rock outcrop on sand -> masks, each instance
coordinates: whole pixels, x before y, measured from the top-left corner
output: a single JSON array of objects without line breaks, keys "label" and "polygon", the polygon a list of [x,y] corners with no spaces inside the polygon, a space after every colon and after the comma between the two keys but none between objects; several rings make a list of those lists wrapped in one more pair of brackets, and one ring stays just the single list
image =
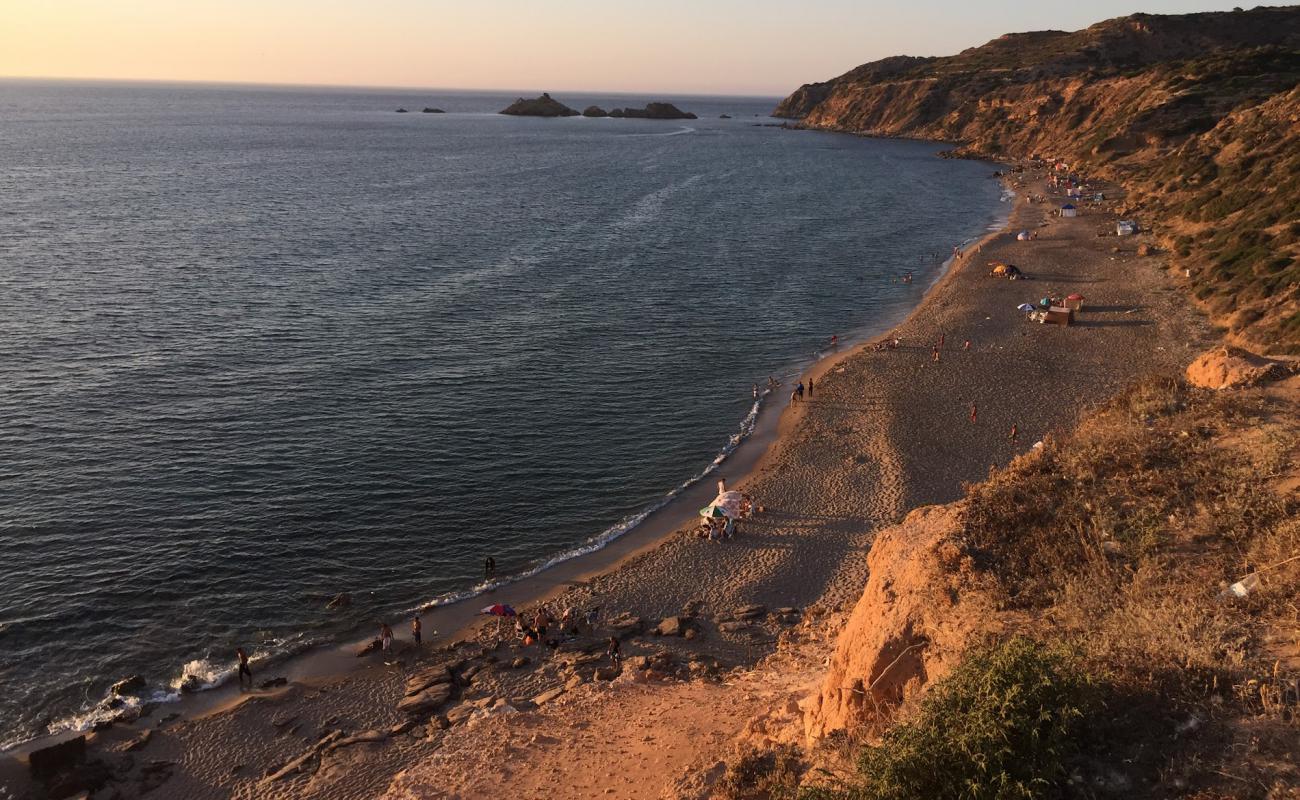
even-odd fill
[{"label": "rock outcrop on sand", "polygon": [[578,116],[579,112],[555,100],[547,92],[534,99],[519,98],[505,109],[499,112],[501,114],[519,116],[554,117],[563,117]]},{"label": "rock outcrop on sand", "polygon": [[961,154],[1023,159],[1039,156],[1067,169],[1121,181],[1129,193],[1127,201],[1157,221],[1154,230],[1180,273],[1188,269],[1192,294],[1229,332],[1233,342],[1269,353],[1300,353],[1300,234],[1294,210],[1300,206],[1300,182],[1278,180],[1278,176],[1300,174],[1297,122],[1300,118],[1300,6],[1178,15],[1133,14],[1073,32],[1051,31],[1011,34],[944,58],[896,57],[866,64],[830,80],[801,86],[773,111],[811,128],[956,142]]},{"label": "rock outcrop on sand", "polygon": [[924,507],[911,512],[902,523],[879,533],[868,556],[869,581],[840,637],[820,691],[806,702],[805,735],[811,740],[837,730],[850,729],[871,719],[886,720],[890,712],[908,697],[958,664],[968,644],[993,623],[995,609],[980,594],[962,592],[960,576],[964,554],[959,539],[961,532],[960,505]]},{"label": "rock outcrop on sand", "polygon": [[442,109],[434,107],[425,107],[422,111],[422,113],[431,114],[440,114],[447,113]]},{"label": "rock outcrop on sand", "polygon": [[583,117],[596,118],[601,118],[609,116],[608,112],[599,106],[592,105],[584,109],[582,113]]},{"label": "rock outcrop on sand", "polygon": [[643,108],[614,108],[609,113],[609,117],[624,118],[635,118],[669,120],[698,119],[697,114],[680,110],[674,104],[663,102],[653,102],[648,104]]},{"label": "rock outcrop on sand", "polygon": [[1280,361],[1261,357],[1236,347],[1225,346],[1213,349],[1201,355],[1187,367],[1186,376],[1190,385],[1217,390],[1251,386],[1283,377],[1289,372],[1295,371],[1295,365]]}]

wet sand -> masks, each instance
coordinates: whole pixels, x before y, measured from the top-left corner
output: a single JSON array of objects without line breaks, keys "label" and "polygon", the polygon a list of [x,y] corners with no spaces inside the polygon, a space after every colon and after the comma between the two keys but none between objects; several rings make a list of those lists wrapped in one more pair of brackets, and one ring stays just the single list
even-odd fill
[{"label": "wet sand", "polygon": [[[157,797],[377,797],[391,790],[393,797],[588,796],[634,796],[621,785],[564,779],[566,748],[586,726],[612,734],[624,726],[627,741],[675,752],[688,745],[703,771],[750,716],[777,701],[753,691],[755,677],[795,658],[806,677],[814,674],[838,608],[851,606],[865,583],[865,560],[874,532],[919,505],[955,500],[962,487],[1108,397],[1144,373],[1180,368],[1212,340],[1209,330],[1163,272],[1161,258],[1137,258],[1135,240],[1114,238],[1112,216],[1088,209],[1077,220],[1049,217],[1050,204],[1027,203],[1024,194],[1046,193],[1040,182],[1021,193],[1008,229],[969,249],[912,315],[887,336],[901,338],[900,349],[852,348],[814,366],[815,394],[783,412],[775,442],[739,485],[764,507],[731,542],[704,542],[681,529],[656,542],[629,536],[617,565],[581,575],[582,565],[548,576],[549,585],[515,586],[483,601],[521,603],[525,591],[542,590],[555,608],[600,606],[605,622],[626,611],[654,625],[664,617],[689,611],[699,630],[697,639],[629,635],[622,644],[627,658],[668,649],[681,664],[692,656],[720,661],[728,684],[595,682],[573,663],[578,650],[557,654],[509,642],[498,645],[490,622],[459,649],[478,664],[495,659],[442,710],[473,702],[499,707],[479,724],[442,729],[424,725],[389,735],[408,718],[396,709],[407,677],[421,664],[448,657],[430,647],[348,674],[295,675],[288,688],[253,694],[194,718],[158,723],[168,711],[97,734],[96,747],[119,765],[126,798],[149,762],[169,762]],[[501,753],[516,773],[530,764],[553,775],[544,788],[492,794],[477,753],[504,730],[528,730],[529,736]],[[1073,291],[1087,296],[1085,311],[1070,328],[1030,324],[1016,305]],[[265,778],[333,732],[376,734],[312,760],[309,769],[272,780]],[[566,683],[577,671],[588,679],[552,705],[529,711],[527,699]],[[1015,282],[989,277],[986,263],[1002,259],[1020,266],[1032,280]],[[754,603],[765,607],[752,623],[733,625],[737,611]],[[788,648],[808,639],[800,657],[775,653],[783,636]],[[604,625],[583,641],[598,649],[611,631]],[[689,785],[677,763],[662,785]],[[1039,232],[1038,240],[1018,243],[1013,234],[1023,228]],[[120,756],[146,730],[156,731],[144,746]],[[629,757],[637,748],[614,748],[600,757]],[[518,654],[531,662],[515,670],[505,666]],[[780,607],[796,607],[798,616],[769,614]],[[930,354],[943,336],[939,364]]]}]

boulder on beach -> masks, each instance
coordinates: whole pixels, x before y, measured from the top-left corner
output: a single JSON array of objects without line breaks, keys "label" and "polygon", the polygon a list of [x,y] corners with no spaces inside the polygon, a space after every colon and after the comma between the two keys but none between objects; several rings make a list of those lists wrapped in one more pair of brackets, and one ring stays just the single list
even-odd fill
[{"label": "boulder on beach", "polygon": [[327,602],[326,607],[327,610],[335,610],[349,607],[352,603],[352,598],[350,594],[346,593],[338,593]]},{"label": "boulder on beach", "polygon": [[440,114],[447,113],[442,109],[434,107],[425,107],[422,111],[422,113],[429,114]]},{"label": "boulder on beach", "polygon": [[31,774],[38,780],[44,781],[61,772],[68,771],[84,763],[86,756],[86,735],[80,735],[66,741],[33,751],[28,757]]},{"label": "boulder on beach", "polygon": [[655,630],[655,634],[661,636],[678,636],[683,635],[686,626],[682,618],[678,616],[670,616],[661,621]]},{"label": "boulder on beach", "polygon": [[609,116],[607,111],[596,105],[592,105],[583,110],[582,115],[590,118],[605,117]]},{"label": "boulder on beach", "polygon": [[451,684],[438,684],[415,694],[404,697],[396,706],[396,710],[414,716],[418,716],[433,712],[447,702],[450,698],[453,690]]},{"label": "boulder on beach", "polygon": [[137,674],[134,674],[115,683],[110,690],[112,694],[120,696],[127,695],[137,692],[145,687],[146,683],[143,677]]},{"label": "boulder on beach", "polygon": [[408,113],[407,109],[403,108],[398,108],[397,110],[396,108],[396,113]]},{"label": "boulder on beach", "polygon": [[555,117],[578,116],[579,112],[555,100],[548,93],[544,93],[539,97],[532,99],[519,98],[499,114],[519,116]]},{"label": "boulder on beach", "polygon": [[356,657],[362,657],[374,652],[380,651],[382,647],[382,643],[380,639],[376,637],[359,648],[356,653]]}]

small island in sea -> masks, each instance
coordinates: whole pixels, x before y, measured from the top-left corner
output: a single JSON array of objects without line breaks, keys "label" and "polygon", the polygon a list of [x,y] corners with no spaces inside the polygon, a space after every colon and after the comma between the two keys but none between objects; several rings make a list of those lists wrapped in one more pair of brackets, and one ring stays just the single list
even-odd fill
[{"label": "small island in sea", "polygon": [[592,105],[580,112],[554,99],[547,92],[534,99],[520,98],[498,113],[517,116],[560,117],[581,116],[597,118],[602,117],[673,120],[698,118],[696,114],[684,111],[667,102],[652,102],[641,108],[615,108],[608,111],[597,105]]},{"label": "small island in sea", "polygon": [[534,99],[519,98],[505,109],[499,112],[501,114],[519,116],[555,117],[563,117],[578,116],[579,112],[555,100],[547,92]]}]

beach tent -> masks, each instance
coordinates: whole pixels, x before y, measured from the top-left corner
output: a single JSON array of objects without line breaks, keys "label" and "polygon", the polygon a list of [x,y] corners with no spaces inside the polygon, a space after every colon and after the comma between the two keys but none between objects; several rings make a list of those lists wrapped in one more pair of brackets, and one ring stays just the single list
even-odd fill
[{"label": "beach tent", "polygon": [[1027,241],[1031,239],[1031,235],[1029,231],[1025,230],[1018,233],[1016,237],[1018,241]]},{"label": "beach tent", "polygon": [[1117,235],[1122,236],[1133,235],[1137,233],[1137,225],[1135,222],[1128,220],[1122,220],[1116,223],[1116,231]]},{"label": "beach tent", "polygon": [[1077,208],[1074,204],[1067,203],[1061,207],[1060,213],[1062,217],[1069,218],[1073,218],[1077,216]]},{"label": "beach tent", "polygon": [[700,511],[700,515],[704,517],[724,517],[738,519],[743,517],[749,504],[748,498],[741,492],[732,490],[720,493],[710,504]]},{"label": "beach tent", "polygon": [[1035,310],[1035,306],[1031,304],[1027,303],[1021,303],[1016,309],[1022,312],[1031,312]]}]

